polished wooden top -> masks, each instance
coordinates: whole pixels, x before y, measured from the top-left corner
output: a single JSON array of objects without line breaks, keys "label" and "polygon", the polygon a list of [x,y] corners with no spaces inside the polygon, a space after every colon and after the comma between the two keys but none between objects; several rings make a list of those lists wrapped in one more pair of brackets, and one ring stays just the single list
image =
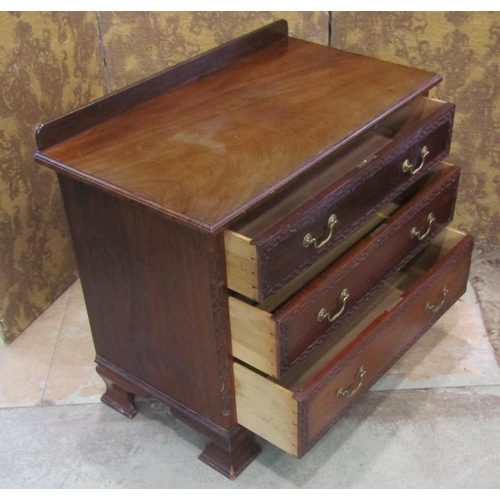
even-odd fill
[{"label": "polished wooden top", "polygon": [[290,38],[283,38],[208,75],[154,98],[139,106],[36,154],[36,160],[57,170],[154,208],[173,218],[208,232],[213,232],[226,227],[249,209],[268,198],[318,161],[339,148],[395,109],[438,83],[440,79],[438,75]]}]

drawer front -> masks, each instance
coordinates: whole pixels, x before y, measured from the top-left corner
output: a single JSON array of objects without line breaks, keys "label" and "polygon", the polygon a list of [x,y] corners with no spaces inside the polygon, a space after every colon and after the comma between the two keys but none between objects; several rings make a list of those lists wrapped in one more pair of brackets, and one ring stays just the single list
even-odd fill
[{"label": "drawer front", "polygon": [[234,364],[235,391],[238,423],[291,454],[301,457],[321,438],[340,416],[370,388],[410,346],[452,306],[465,291],[469,272],[473,241],[473,237],[461,235],[457,244],[443,256],[426,264],[424,269],[406,284],[404,279],[406,271],[384,288],[385,298],[380,303],[377,314],[367,321],[363,313],[345,331],[348,338],[331,344],[324,352],[300,366],[286,377],[280,384],[236,362]]},{"label": "drawer front", "polygon": [[[251,243],[257,247],[257,268],[259,288],[259,300],[263,301],[275,293],[287,283],[320,258],[347,235],[358,227],[381,206],[402,192],[448,154],[449,150],[454,111],[454,106],[447,104],[423,120],[419,130],[409,131],[395,139],[379,153],[379,157],[369,162],[352,172],[350,176],[330,186],[313,199],[254,239]],[[422,154],[424,146],[428,152]]]},{"label": "drawer front", "polygon": [[347,408],[353,403],[388,370],[391,365],[445,312],[456,302],[466,289],[473,243],[473,239],[468,236],[406,292],[403,301],[383,317],[379,317],[359,338],[336,356],[312,382],[295,396],[299,403],[299,424],[300,432],[299,455],[303,454],[313,446]]},{"label": "drawer front", "polygon": [[275,322],[278,342],[278,364],[280,377],[289,371],[328,335],[335,335],[335,328],[359,306],[376,289],[393,274],[400,269],[423,248],[434,235],[452,220],[459,178],[459,167],[452,167],[448,169],[391,218],[388,223],[373,235],[366,238],[362,242],[324,272],[306,288],[278,310],[272,317]]}]

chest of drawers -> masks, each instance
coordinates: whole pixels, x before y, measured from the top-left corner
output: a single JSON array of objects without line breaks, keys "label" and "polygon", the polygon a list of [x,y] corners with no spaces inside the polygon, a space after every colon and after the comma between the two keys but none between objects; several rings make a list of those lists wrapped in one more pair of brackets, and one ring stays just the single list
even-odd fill
[{"label": "chest of drawers", "polygon": [[471,236],[446,228],[453,216],[460,169],[443,162],[449,151],[455,106],[428,98],[428,90],[439,83],[438,75],[288,38],[286,21],[279,21],[39,127],[35,160],[57,172],[75,250],[96,350],[97,370],[107,385],[102,401],[129,417],[135,416],[134,396],[150,396],[170,405],[172,413],[202,433],[207,445],[200,458],[226,476],[235,478],[260,450],[255,433],[297,457],[304,455],[333,424],[465,291],[473,242]]}]

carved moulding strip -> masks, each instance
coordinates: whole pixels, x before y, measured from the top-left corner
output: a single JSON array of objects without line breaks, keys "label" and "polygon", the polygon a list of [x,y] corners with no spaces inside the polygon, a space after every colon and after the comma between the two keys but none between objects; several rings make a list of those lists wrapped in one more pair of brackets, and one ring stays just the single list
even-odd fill
[{"label": "carved moulding strip", "polygon": [[[471,237],[466,244],[436,272],[411,296],[411,300],[405,300],[384,324],[377,329],[358,349],[352,351],[346,356],[311,390],[307,394],[304,399],[298,399],[299,410],[298,414],[299,418],[300,439],[298,445],[299,457],[303,455],[315,445],[344,414],[352,405],[347,405],[313,440],[308,441],[309,414],[310,414],[308,406],[310,401],[349,363],[378,339],[380,335],[412,307],[417,300],[436,282],[460,260],[466,255],[471,255],[474,242]],[[373,378],[373,382],[365,387],[365,392],[372,385],[449,309],[449,307],[434,313],[420,330],[394,355],[390,357]],[[465,292],[465,286],[455,292],[454,302]],[[463,279],[466,286],[468,276]],[[354,398],[353,402],[358,400]]]},{"label": "carved moulding strip", "polygon": [[233,395],[233,381],[231,375],[232,369],[230,355],[231,342],[230,335],[228,299],[226,288],[226,276],[223,246],[223,237],[218,235],[214,244],[215,248],[210,248],[209,253],[209,261],[211,281],[210,282],[210,292],[212,300],[212,304],[214,331],[214,338],[216,345],[216,352],[219,377],[221,384],[222,412],[223,416],[228,417],[235,413],[235,403]]},{"label": "carved moulding strip", "polygon": [[[334,193],[312,207],[306,206],[307,212],[297,220],[297,212],[293,213],[289,222],[281,224],[280,229],[273,229],[273,234],[269,237],[264,236],[254,243],[258,246],[258,272],[262,298],[268,297],[275,293],[331,249],[335,245],[358,227],[371,216],[383,205],[391,201],[448,155],[450,143],[454,112],[454,107],[427,126],[417,134],[406,139],[394,149],[376,160],[367,168],[363,169],[362,174],[339,193]],[[388,193],[379,202],[364,213],[363,217],[359,219],[353,224],[336,234],[334,238],[318,252],[312,253],[310,258],[301,261],[299,265],[293,266],[288,274],[278,281],[268,279],[273,260],[273,252],[276,247],[302,228],[309,228],[310,224],[318,219],[323,219],[329,215],[333,204],[342,198],[348,196],[362,184],[369,183],[373,176],[379,174],[400,156],[405,154],[408,149],[442,126],[446,127],[447,140],[445,148],[441,153],[431,158],[426,167],[414,176],[411,176]]]},{"label": "carved moulding strip", "polygon": [[[422,241],[402,260],[393,267],[390,272],[373,287],[339,319],[332,324],[294,360],[289,360],[287,354],[289,348],[288,343],[288,325],[292,323],[295,318],[311,305],[311,301],[305,301],[286,317],[286,322],[279,323],[277,342],[281,372],[281,376],[292,369],[314,349],[343,321],[352,314],[378,289],[392,276],[408,263],[412,259],[431,241],[427,239]],[[457,175],[453,175],[436,190],[431,193],[403,217],[385,234],[376,240],[375,244],[362,252],[352,261],[352,265],[342,271],[322,289],[322,293],[326,293],[337,284],[347,272],[349,272],[363,260],[383,245],[389,237],[393,236],[395,232],[405,224],[421,210],[423,206],[429,204],[454,182],[453,199],[455,201],[458,187]],[[430,235],[436,234],[453,220],[453,207],[451,207],[447,220],[433,227]]]}]

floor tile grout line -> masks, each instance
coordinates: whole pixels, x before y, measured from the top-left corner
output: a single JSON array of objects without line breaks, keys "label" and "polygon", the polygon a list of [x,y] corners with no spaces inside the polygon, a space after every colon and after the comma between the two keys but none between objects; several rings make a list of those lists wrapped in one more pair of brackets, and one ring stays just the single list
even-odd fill
[{"label": "floor tile grout line", "polygon": [[[91,401],[76,403],[52,404],[38,405],[28,405],[6,406],[0,406],[0,411],[5,410],[21,409],[44,408],[48,408],[57,407],[61,408],[70,407],[79,407],[87,405],[101,405],[105,408],[110,408],[100,400],[98,401]],[[136,403],[140,403],[149,401],[157,403],[162,402],[153,397],[149,398],[142,397],[138,397],[135,399]],[[161,403],[169,408],[166,403]]]},{"label": "floor tile grout line", "polygon": [[68,295],[66,301],[64,305],[64,309],[62,315],[60,324],[58,330],[57,338],[54,347],[52,355],[47,372],[45,379],[43,382],[43,387],[41,396],[39,402],[35,406],[39,405],[44,399],[45,389],[46,391],[46,385],[49,378],[55,355],[59,341],[62,329],[66,315],[68,304],[72,294],[74,285],[75,285],[76,281],[70,286]]},{"label": "floor tile grout line", "polygon": [[56,407],[58,408],[77,407],[95,405],[101,405],[104,407],[109,408],[105,404],[100,401],[90,402],[60,404],[34,405],[30,405],[10,406],[0,407],[0,411],[8,410],[25,409],[29,409],[52,408]]},{"label": "floor tile grout line", "polygon": [[434,390],[460,389],[479,388],[483,388],[500,387],[500,384],[496,383],[491,384],[482,384],[460,385],[433,387],[416,387],[400,388],[380,389],[371,390],[367,391],[373,393],[392,392],[409,391]]},{"label": "floor tile grout line", "polygon": [[[368,391],[366,394],[390,393],[414,391],[432,391],[441,390],[464,389],[489,388],[500,388],[500,384],[475,384],[473,385],[448,386],[438,387],[425,387],[417,388],[395,389],[387,389]],[[68,403],[62,404],[32,405],[6,406],[0,406],[0,411],[7,410],[41,408],[52,408],[56,407],[60,408],[88,406],[93,405],[101,405],[107,407],[100,401],[96,401],[94,402]],[[157,402],[156,398],[142,398],[138,401],[152,401]]]}]

